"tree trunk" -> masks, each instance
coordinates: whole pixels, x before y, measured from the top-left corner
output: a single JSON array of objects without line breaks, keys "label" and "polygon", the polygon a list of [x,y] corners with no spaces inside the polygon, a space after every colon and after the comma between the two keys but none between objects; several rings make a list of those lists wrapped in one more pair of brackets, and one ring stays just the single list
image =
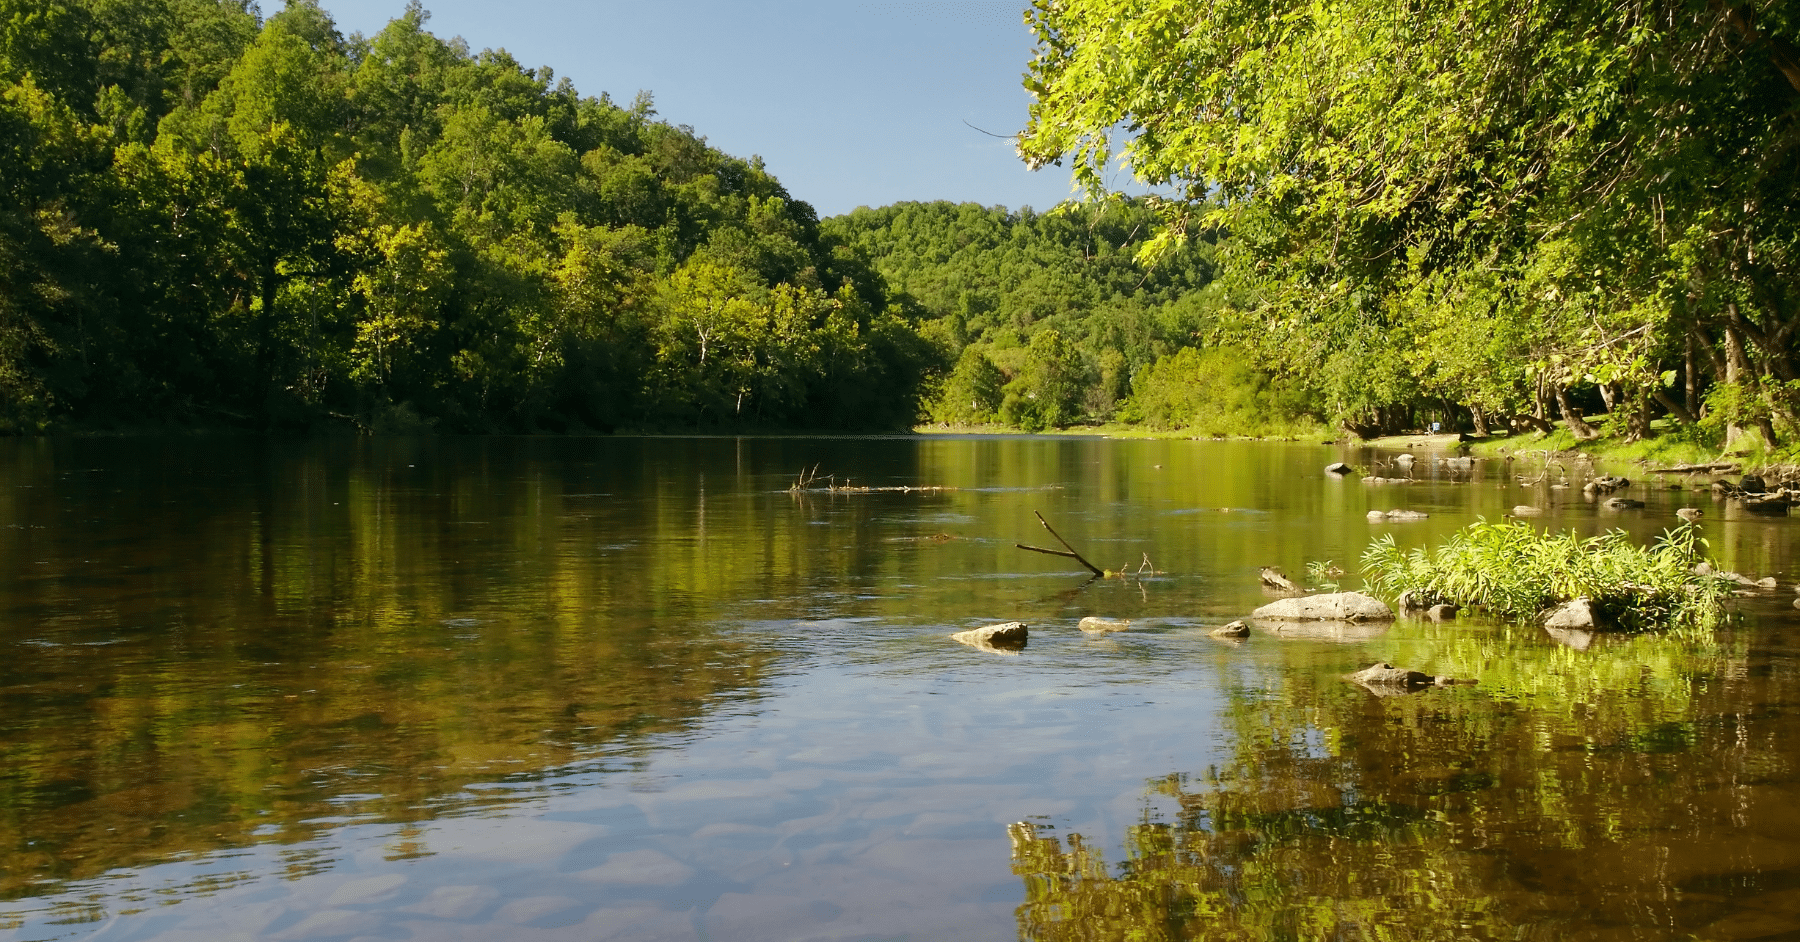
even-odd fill
[{"label": "tree trunk", "polygon": [[[1728,385],[1741,388],[1752,376],[1740,333],[1736,325],[1728,323],[1724,328],[1725,366],[1724,382]],[[1727,423],[1724,447],[1731,450],[1746,432],[1733,418]]]},{"label": "tree trunk", "polygon": [[1692,425],[1697,423],[1697,417],[1686,407],[1669,395],[1667,391],[1658,388],[1652,392],[1652,396],[1673,416],[1686,425]]},{"label": "tree trunk", "polygon": [[1577,441],[1588,441],[1598,438],[1598,433],[1583,419],[1580,409],[1571,405],[1568,399],[1566,388],[1560,384],[1555,384],[1554,393],[1562,418]]},{"label": "tree trunk", "polygon": [[1478,437],[1485,437],[1489,436],[1489,430],[1484,412],[1479,405],[1471,404],[1469,408],[1473,427],[1473,434]]}]

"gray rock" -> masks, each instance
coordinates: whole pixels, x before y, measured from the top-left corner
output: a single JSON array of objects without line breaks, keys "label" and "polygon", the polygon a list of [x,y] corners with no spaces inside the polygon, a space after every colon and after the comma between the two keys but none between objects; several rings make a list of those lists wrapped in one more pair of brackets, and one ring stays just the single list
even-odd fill
[{"label": "gray rock", "polygon": [[1404,453],[1397,456],[1393,459],[1395,464],[1402,467],[1410,467],[1415,463],[1416,457],[1409,453]]},{"label": "gray rock", "polygon": [[1326,466],[1325,472],[1332,475],[1343,476],[1353,473],[1353,469],[1347,464],[1341,462],[1337,462]]},{"label": "gray rock", "polygon": [[1545,512],[1540,508],[1529,505],[1517,505],[1512,508],[1511,514],[1516,517],[1529,517],[1540,516]]},{"label": "gray rock", "polygon": [[1604,505],[1608,508],[1613,510],[1642,508],[1646,505],[1643,501],[1629,498],[1615,497],[1607,500]]},{"label": "gray rock", "polygon": [[1445,603],[1432,606],[1427,612],[1427,617],[1434,622],[1440,622],[1451,621],[1455,619],[1460,609],[1457,605]]},{"label": "gray rock", "polygon": [[1396,601],[1396,605],[1400,613],[1407,617],[1414,617],[1426,612],[1429,608],[1413,590],[1405,590]]},{"label": "gray rock", "polygon": [[1702,518],[1703,512],[1698,508],[1685,507],[1677,509],[1676,513],[1679,518],[1690,523],[1695,522]]},{"label": "gray rock", "polygon": [[1390,521],[1413,521],[1427,519],[1429,514],[1424,512],[1406,509],[1399,509],[1387,512],[1386,517]]},{"label": "gray rock", "polygon": [[1452,457],[1446,460],[1446,466],[1452,470],[1459,470],[1468,471],[1474,469],[1477,460],[1472,457],[1464,456],[1460,457]]},{"label": "gray rock", "polygon": [[1262,620],[1366,622],[1371,621],[1392,621],[1396,616],[1389,606],[1379,600],[1358,592],[1339,592],[1278,600],[1255,610],[1252,617]]},{"label": "gray rock", "polygon": [[1013,653],[1025,647],[1028,637],[1028,628],[1023,622],[1009,622],[963,631],[951,635],[951,639],[991,653]]},{"label": "gray rock", "polygon": [[1078,626],[1084,633],[1103,633],[1116,632],[1128,630],[1130,624],[1130,620],[1089,616],[1081,619]]},{"label": "gray rock", "polygon": [[1544,620],[1544,627],[1552,629],[1596,630],[1601,627],[1589,599],[1585,597],[1579,597],[1564,603],[1551,611]]},{"label": "gray rock", "polygon": [[[1214,629],[1209,634],[1214,637],[1232,639],[1241,639],[1247,637],[1250,633],[1250,628],[1245,622],[1238,620]],[[1796,605],[1800,605],[1799,600]]]}]

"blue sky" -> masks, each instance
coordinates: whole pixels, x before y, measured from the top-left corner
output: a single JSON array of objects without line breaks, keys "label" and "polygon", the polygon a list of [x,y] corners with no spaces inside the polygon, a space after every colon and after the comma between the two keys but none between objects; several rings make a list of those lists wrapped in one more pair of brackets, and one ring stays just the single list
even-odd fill
[{"label": "blue sky", "polygon": [[[943,199],[1045,209],[1071,195],[1068,172],[1054,166],[1033,174],[1016,158],[1010,141],[989,137],[969,126],[1009,135],[1023,126],[1030,98],[1020,84],[1033,44],[1021,18],[1025,0],[957,0],[953,2],[871,2],[852,0],[425,0],[434,34],[463,37],[472,49],[505,48],[526,66],[548,65],[590,96],[605,92],[625,104],[641,89],[653,91],[661,119],[691,126],[716,147],[739,156],[760,155],[793,195],[812,203],[822,217],[898,201]],[[344,32],[374,33],[402,11],[406,0],[321,0]]]}]

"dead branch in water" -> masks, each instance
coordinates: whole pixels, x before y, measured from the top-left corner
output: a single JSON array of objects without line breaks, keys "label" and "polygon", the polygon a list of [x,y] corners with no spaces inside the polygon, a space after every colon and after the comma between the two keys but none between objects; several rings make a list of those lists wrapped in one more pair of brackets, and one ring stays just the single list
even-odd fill
[{"label": "dead branch in water", "polygon": [[932,493],[959,490],[955,487],[933,486],[852,486],[848,477],[844,485],[836,485],[835,475],[826,476],[824,485],[819,485],[818,465],[809,470],[804,469],[788,490],[792,493],[819,492],[837,494],[891,492],[896,493]]},{"label": "dead branch in water", "polygon": [[1105,577],[1109,574],[1083,557],[1049,525],[1040,512],[1033,512],[1043,526],[1067,551],[1060,551],[1021,544],[1014,544],[1017,548],[1038,553],[1073,559],[1080,563],[1097,577]]}]

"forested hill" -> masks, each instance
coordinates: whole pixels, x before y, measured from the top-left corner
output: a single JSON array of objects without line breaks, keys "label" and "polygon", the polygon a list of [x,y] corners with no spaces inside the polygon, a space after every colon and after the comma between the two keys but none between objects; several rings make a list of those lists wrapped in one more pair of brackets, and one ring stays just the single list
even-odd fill
[{"label": "forested hill", "polygon": [[1031,430],[1116,419],[1225,432],[1262,432],[1286,429],[1309,410],[1271,390],[1269,376],[1249,369],[1237,351],[1214,349],[1219,317],[1232,301],[1214,280],[1215,233],[1187,240],[1148,265],[1137,259],[1146,242],[1165,231],[1165,222],[1142,200],[1110,200],[1042,212],[943,202],[897,204],[824,220],[826,234],[866,256],[897,296],[923,310],[922,331],[954,366],[926,402],[930,419],[952,425],[999,423]]},{"label": "forested hill", "polygon": [[343,36],[313,0],[294,0],[264,21],[246,0],[0,0],[0,318],[0,430],[186,424],[274,428],[331,425],[476,431],[644,428],[904,426],[916,416],[916,391],[934,353],[889,305],[881,282],[760,164],[719,153],[692,130],[658,121],[647,95],[628,106],[579,94],[566,78],[432,34],[417,3],[373,37]]}]

